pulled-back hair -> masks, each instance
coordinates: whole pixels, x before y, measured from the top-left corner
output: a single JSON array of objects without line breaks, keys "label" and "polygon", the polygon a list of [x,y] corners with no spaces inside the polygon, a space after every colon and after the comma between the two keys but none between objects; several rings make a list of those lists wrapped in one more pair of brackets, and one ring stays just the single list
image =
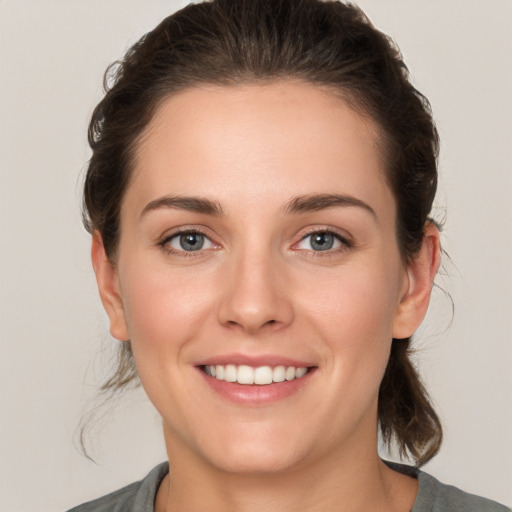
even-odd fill
[{"label": "pulled-back hair", "polygon": [[[122,61],[114,63],[105,74],[105,96],[94,111],[89,129],[89,141],[92,151],[84,187],[84,224],[91,233],[96,230],[100,232],[108,256],[114,263],[119,239],[121,203],[130,179],[138,140],[162,101],[178,91],[201,84],[234,85],[292,79],[328,88],[345,100],[352,108],[372,119],[380,129],[380,139],[386,178],[397,204],[397,238],[400,251],[405,262],[411,261],[419,251],[437,187],[438,135],[432,119],[429,103],[410,83],[407,69],[396,46],[387,36],[375,29],[360,9],[355,6],[335,1],[307,0],[214,0],[188,6],[165,19],[153,30],[142,37],[127,53]],[[378,420],[382,436],[387,443],[396,442],[401,455],[409,454],[421,465],[439,451],[442,435],[441,425],[411,360],[409,352],[410,339],[393,340],[389,361],[379,392]],[[115,391],[138,379],[129,343],[121,343],[119,363],[114,374],[103,386],[104,391]]]}]

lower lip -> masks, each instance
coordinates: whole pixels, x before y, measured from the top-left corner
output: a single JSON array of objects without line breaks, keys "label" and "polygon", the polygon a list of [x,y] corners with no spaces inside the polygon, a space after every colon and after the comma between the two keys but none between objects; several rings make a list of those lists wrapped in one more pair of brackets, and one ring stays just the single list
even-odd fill
[{"label": "lower lip", "polygon": [[309,369],[308,373],[300,378],[289,381],[264,385],[242,385],[235,382],[227,382],[208,375],[200,368],[198,369],[205,381],[213,391],[220,395],[224,398],[236,404],[253,406],[270,404],[286,398],[300,391],[309,381],[314,372],[314,368]]}]

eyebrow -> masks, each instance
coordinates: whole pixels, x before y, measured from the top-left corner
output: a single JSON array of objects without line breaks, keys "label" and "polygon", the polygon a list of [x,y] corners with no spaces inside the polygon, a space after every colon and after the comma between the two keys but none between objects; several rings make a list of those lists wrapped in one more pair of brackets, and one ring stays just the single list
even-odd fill
[{"label": "eyebrow", "polygon": [[[349,195],[327,194],[312,194],[296,197],[287,203],[283,209],[284,213],[288,215],[312,212],[335,207],[358,207],[368,212],[377,220],[377,216],[373,208],[362,200]],[[163,196],[148,203],[141,212],[141,217],[151,211],[162,209],[179,209],[197,213],[219,217],[224,215],[221,205],[217,202],[203,197],[175,196]]]},{"label": "eyebrow", "polygon": [[370,205],[359,199],[349,195],[327,194],[314,194],[312,195],[299,196],[293,199],[285,206],[284,211],[287,214],[294,214],[318,211],[334,207],[356,207],[361,208],[369,213],[377,220],[377,215],[375,211]]},{"label": "eyebrow", "polygon": [[224,214],[222,209],[219,203],[206,198],[198,197],[176,196],[163,196],[150,202],[145,206],[140,215],[141,217],[151,211],[154,211],[160,209],[178,209],[209,215],[220,217]]}]

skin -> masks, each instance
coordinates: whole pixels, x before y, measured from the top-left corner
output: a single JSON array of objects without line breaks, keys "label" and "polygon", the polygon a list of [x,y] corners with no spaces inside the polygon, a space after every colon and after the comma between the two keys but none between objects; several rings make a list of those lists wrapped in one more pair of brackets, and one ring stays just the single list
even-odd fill
[{"label": "skin", "polygon": [[[377,144],[379,132],[373,122],[357,113],[330,91],[306,84],[287,81],[231,87],[204,86],[186,90],[164,101],[139,141],[134,172],[122,204],[120,242],[114,263],[107,258],[98,232],[93,238],[92,257],[102,300],[109,316],[112,335],[121,340],[130,339],[142,385],[161,415],[172,477],[164,480],[157,495],[156,510],[310,511],[343,510],[410,511],[417,491],[417,481],[386,468],[377,454],[377,396],[393,338],[406,338],[416,330],[425,315],[439,260],[439,232],[427,224],[421,252],[406,265],[395,240],[396,202],[386,182]],[[234,403],[212,390],[197,365],[206,358],[233,354],[291,357],[315,367],[296,393],[279,400],[253,406]],[[292,200],[322,194],[350,197],[353,204],[321,205],[318,210],[289,211]],[[198,229],[207,236],[202,250],[185,252],[175,234],[178,229]],[[206,198],[222,209],[222,216],[168,201],[168,197]],[[335,234],[334,248],[320,252],[311,245],[310,230]]]}]

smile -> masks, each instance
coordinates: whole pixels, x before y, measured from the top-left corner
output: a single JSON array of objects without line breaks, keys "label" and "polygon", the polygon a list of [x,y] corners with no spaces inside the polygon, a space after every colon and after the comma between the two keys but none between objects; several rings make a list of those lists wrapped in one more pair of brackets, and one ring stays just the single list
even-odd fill
[{"label": "smile", "polygon": [[278,365],[274,367],[268,366],[253,367],[245,365],[237,365],[229,364],[227,365],[205,365],[203,369],[206,374],[218,380],[246,385],[266,385],[299,379],[305,376],[308,372],[308,368],[304,367],[299,367]]}]

